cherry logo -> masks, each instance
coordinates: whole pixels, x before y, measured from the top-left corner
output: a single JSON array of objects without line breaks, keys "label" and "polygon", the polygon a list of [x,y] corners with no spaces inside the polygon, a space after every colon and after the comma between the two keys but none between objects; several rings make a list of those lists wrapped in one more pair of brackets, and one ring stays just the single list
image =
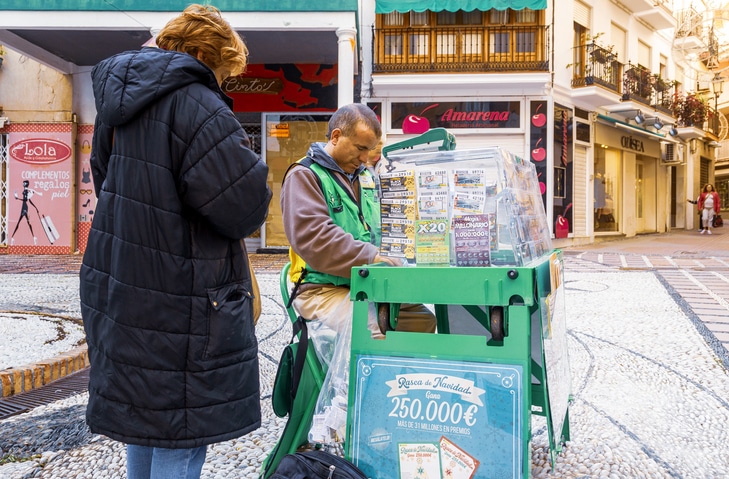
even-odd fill
[{"label": "cherry logo", "polygon": [[430,123],[428,119],[422,116],[427,110],[437,107],[439,104],[432,104],[421,111],[421,116],[410,114],[405,119],[403,123],[402,128],[404,134],[419,134],[424,133],[430,129]]},{"label": "cherry logo", "polygon": [[535,148],[531,151],[531,156],[534,161],[539,162],[543,161],[546,157],[546,151],[544,148],[540,147],[539,146],[542,141],[542,138],[539,138],[536,143]]},{"label": "cherry logo", "polygon": [[543,127],[546,123],[546,115],[542,113],[539,113],[539,111],[543,105],[543,104],[540,103],[537,107],[533,116],[532,114],[531,121],[532,125],[536,127]]}]

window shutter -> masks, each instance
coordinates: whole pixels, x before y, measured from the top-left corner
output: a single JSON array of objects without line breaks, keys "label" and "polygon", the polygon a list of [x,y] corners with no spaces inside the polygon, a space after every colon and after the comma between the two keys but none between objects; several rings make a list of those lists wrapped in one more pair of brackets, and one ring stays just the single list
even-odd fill
[{"label": "window shutter", "polygon": [[592,28],[591,27],[591,8],[583,3],[578,1],[574,2],[574,22],[578,23],[588,29]]}]

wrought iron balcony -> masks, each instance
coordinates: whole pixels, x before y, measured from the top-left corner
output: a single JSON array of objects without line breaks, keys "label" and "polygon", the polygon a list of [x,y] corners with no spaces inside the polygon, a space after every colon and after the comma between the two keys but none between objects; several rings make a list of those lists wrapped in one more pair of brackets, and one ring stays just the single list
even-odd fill
[{"label": "wrought iron balcony", "polygon": [[373,44],[373,73],[453,72],[472,73],[505,72],[549,72],[548,51],[548,26],[524,26],[498,25],[498,26],[379,28],[373,29],[375,40]]},{"label": "wrought iron balcony", "polygon": [[617,61],[617,57],[611,50],[600,46],[593,42],[577,48],[576,55],[577,60],[572,64],[573,72],[572,87],[579,87],[593,85],[599,85],[616,93],[620,93],[620,80],[622,73],[623,65]]}]

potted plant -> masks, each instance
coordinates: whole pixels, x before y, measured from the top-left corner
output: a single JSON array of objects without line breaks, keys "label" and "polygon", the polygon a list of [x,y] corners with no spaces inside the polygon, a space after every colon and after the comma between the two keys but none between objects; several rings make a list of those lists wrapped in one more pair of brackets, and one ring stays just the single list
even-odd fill
[{"label": "potted plant", "polygon": [[586,39],[588,43],[587,47],[590,55],[593,60],[599,63],[610,63],[616,59],[616,55],[614,52],[614,45],[610,45],[604,46],[597,43],[597,39],[604,33],[600,32],[592,36],[587,35]]},{"label": "potted plant", "polygon": [[654,74],[652,83],[653,87],[656,91],[661,92],[665,91],[671,88],[678,83],[674,80],[668,81],[664,79],[658,74]]},{"label": "potted plant", "polygon": [[710,109],[704,98],[693,93],[685,94],[678,92],[674,95],[672,107],[674,116],[678,119],[678,123],[684,126],[690,126],[702,128],[705,121],[709,113]]}]

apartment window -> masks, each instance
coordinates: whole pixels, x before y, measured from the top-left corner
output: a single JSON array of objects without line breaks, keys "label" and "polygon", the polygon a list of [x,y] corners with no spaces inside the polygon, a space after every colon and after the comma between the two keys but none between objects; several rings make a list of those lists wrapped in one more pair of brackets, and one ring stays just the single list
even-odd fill
[{"label": "apartment window", "polygon": [[386,55],[396,55],[401,56],[403,53],[403,39],[401,35],[384,35],[384,47]]},{"label": "apartment window", "polygon": [[383,15],[383,22],[384,26],[404,26],[404,14],[397,12],[392,12],[387,14]]},{"label": "apartment window", "polygon": [[428,25],[428,14],[427,10],[422,12],[410,12],[410,26],[424,26]]},{"label": "apartment window", "polygon": [[465,63],[535,61],[539,50],[544,48],[541,26],[541,11],[527,10],[493,10],[486,11],[432,11],[399,13],[394,12],[377,16],[377,33],[378,63]]},{"label": "apartment window", "polygon": [[436,25],[453,25],[457,24],[457,12],[441,11],[442,12],[437,12],[436,17]]}]

